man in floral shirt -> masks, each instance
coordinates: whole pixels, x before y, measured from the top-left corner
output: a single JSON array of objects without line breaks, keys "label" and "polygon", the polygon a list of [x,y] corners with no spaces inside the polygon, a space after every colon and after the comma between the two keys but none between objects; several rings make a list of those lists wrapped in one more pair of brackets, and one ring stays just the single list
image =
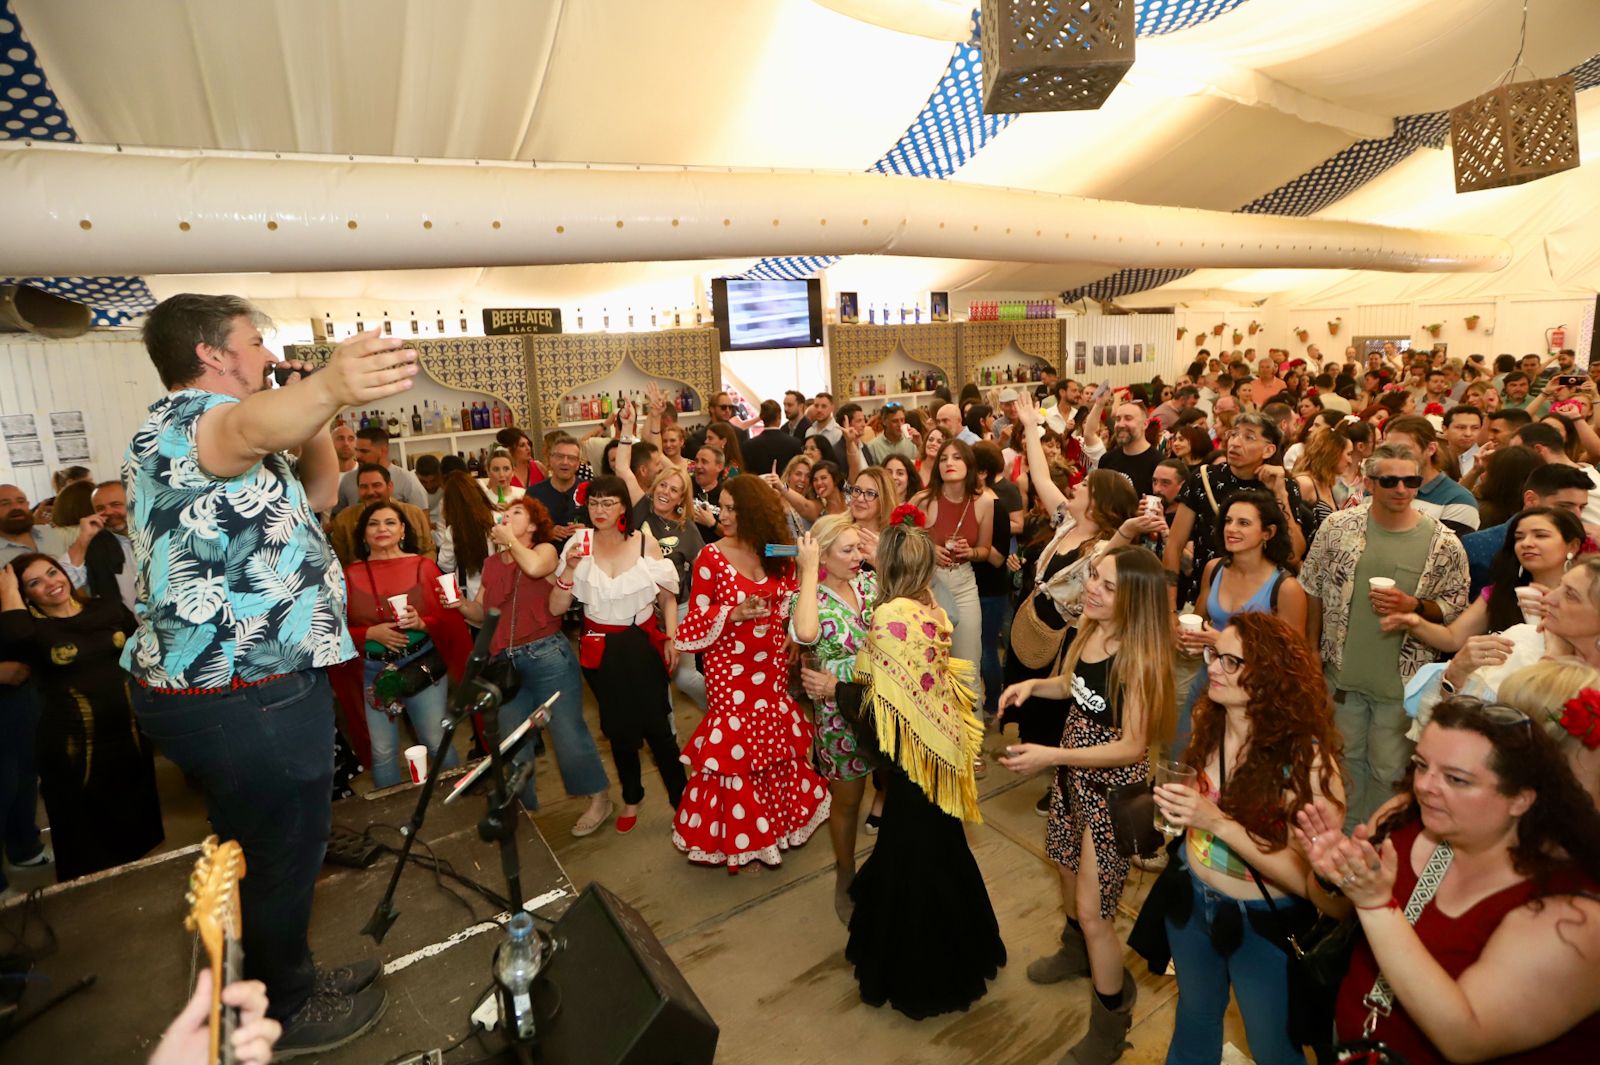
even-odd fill
[{"label": "man in floral shirt", "polygon": [[268,384],[277,361],[262,341],[263,316],[239,297],[184,294],[166,299],[151,312],[144,327],[145,345],[168,392],[150,406],[150,416],[129,443],[122,470],[143,618],[122,656],[140,726],[203,791],[217,835],[240,842],[250,874],[240,882],[245,976],[266,983],[271,1016],[284,1024],[278,1052],[306,1053],[333,1048],[369,1029],[383,1012],[384,991],[367,987],[377,975],[377,963],[317,970],[307,940],[314,888],[331,822],[334,731],[331,690],[324,669],[355,656],[346,624],[344,578],[315,517],[336,499],[340,465],[327,427],[340,410],[403,392],[417,372],[416,354],[372,330],[341,344],[313,377],[307,364],[286,364],[301,374],[279,390]]},{"label": "man in floral shirt", "polygon": [[1403,704],[1405,683],[1434,653],[1403,630],[1385,628],[1384,619],[1389,614],[1414,613],[1446,625],[1467,606],[1468,560],[1459,540],[1442,523],[1418,510],[1413,504],[1421,483],[1421,462],[1413,450],[1397,444],[1383,444],[1363,464],[1369,501],[1355,508],[1336,512],[1325,520],[1307,556],[1299,578],[1308,596],[1308,633],[1320,649],[1345,747],[1345,764],[1351,779],[1347,805],[1347,825],[1361,822],[1392,795],[1414,748],[1406,736],[1409,723]]}]

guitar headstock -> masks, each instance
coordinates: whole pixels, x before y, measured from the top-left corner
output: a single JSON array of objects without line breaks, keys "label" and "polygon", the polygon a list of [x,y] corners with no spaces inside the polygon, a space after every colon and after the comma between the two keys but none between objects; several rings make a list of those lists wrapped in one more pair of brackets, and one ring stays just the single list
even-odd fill
[{"label": "guitar headstock", "polygon": [[245,861],[241,847],[235,840],[221,844],[214,834],[205,840],[191,876],[186,899],[190,906],[184,926],[198,935],[214,968],[221,968],[225,941],[238,939],[241,931],[241,918],[238,902],[238,882],[245,874]]}]

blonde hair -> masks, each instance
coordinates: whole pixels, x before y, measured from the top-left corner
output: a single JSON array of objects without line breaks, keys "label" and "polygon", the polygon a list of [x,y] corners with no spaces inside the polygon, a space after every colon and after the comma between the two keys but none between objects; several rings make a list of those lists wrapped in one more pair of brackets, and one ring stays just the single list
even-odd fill
[{"label": "blonde hair", "polygon": [[1568,732],[1561,724],[1563,704],[1583,689],[1600,689],[1600,671],[1575,659],[1567,658],[1539,662],[1516,671],[1502,682],[1495,698],[1524,712],[1551,737],[1569,758],[1583,750],[1582,741]]},{"label": "blonde hair", "polygon": [[[1122,728],[1124,705],[1131,699],[1145,713],[1145,744],[1151,748],[1171,742],[1176,730],[1176,697],[1171,663],[1176,653],[1172,634],[1165,571],[1153,553],[1143,548],[1128,547],[1111,550],[1094,565],[1101,566],[1109,561],[1115,565],[1116,587],[1111,626],[1120,645],[1109,673],[1107,699],[1114,727]],[[1104,624],[1086,616],[1078,622],[1078,634],[1069,648],[1060,672],[1073,674],[1089,641]]]},{"label": "blonde hair", "polygon": [[899,598],[908,598],[922,602],[929,595],[936,563],[936,557],[931,539],[924,530],[913,525],[896,524],[888,527],[881,533],[877,551],[876,571],[878,575],[878,593],[874,605],[881,606]]},{"label": "blonde hair", "polygon": [[868,477],[874,484],[878,492],[877,509],[877,526],[880,531],[888,525],[890,517],[894,509],[900,502],[897,488],[892,478],[882,466],[871,466],[863,469],[849,480],[852,485],[863,476]]},{"label": "blonde hair", "polygon": [[796,468],[804,464],[808,469],[808,474],[801,494],[809,498],[813,498],[809,476],[810,470],[815,464],[809,457],[801,453],[794,456],[786,463],[781,478],[786,489],[788,489],[791,475]]},{"label": "blonde hair", "polygon": [[664,479],[674,479],[679,482],[681,493],[676,510],[676,519],[681,522],[686,520],[686,513],[689,503],[693,498],[693,483],[686,467],[666,463],[666,468],[657,476],[657,482]]},{"label": "blonde hair", "polygon": [[824,555],[831,549],[835,541],[846,531],[855,531],[855,526],[848,513],[829,514],[821,518],[812,526],[811,533],[818,545],[820,553]]}]

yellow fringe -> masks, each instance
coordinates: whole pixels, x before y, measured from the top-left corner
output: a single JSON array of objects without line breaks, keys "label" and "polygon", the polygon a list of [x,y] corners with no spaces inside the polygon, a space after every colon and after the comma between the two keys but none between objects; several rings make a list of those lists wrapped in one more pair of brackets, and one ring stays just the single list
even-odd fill
[{"label": "yellow fringe", "polygon": [[977,695],[972,685],[978,675],[975,664],[967,660],[950,657],[947,681],[952,699],[962,715],[961,764],[953,767],[936,755],[919,735],[909,714],[897,708],[889,697],[880,695],[868,677],[869,691],[865,694],[873,707],[874,721],[881,747],[886,736],[894,738],[897,763],[940,810],[961,820],[982,824],[974,766],[982,744],[984,726],[973,710]]}]

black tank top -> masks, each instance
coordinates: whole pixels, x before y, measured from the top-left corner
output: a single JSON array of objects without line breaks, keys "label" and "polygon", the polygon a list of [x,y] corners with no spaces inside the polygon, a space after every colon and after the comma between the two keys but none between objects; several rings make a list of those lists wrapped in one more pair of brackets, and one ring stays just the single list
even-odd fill
[{"label": "black tank top", "polygon": [[1116,656],[1112,655],[1101,661],[1095,662],[1079,661],[1074,670],[1071,683],[1071,695],[1079,712],[1095,723],[1109,729],[1114,727],[1109,697],[1109,674]]}]

